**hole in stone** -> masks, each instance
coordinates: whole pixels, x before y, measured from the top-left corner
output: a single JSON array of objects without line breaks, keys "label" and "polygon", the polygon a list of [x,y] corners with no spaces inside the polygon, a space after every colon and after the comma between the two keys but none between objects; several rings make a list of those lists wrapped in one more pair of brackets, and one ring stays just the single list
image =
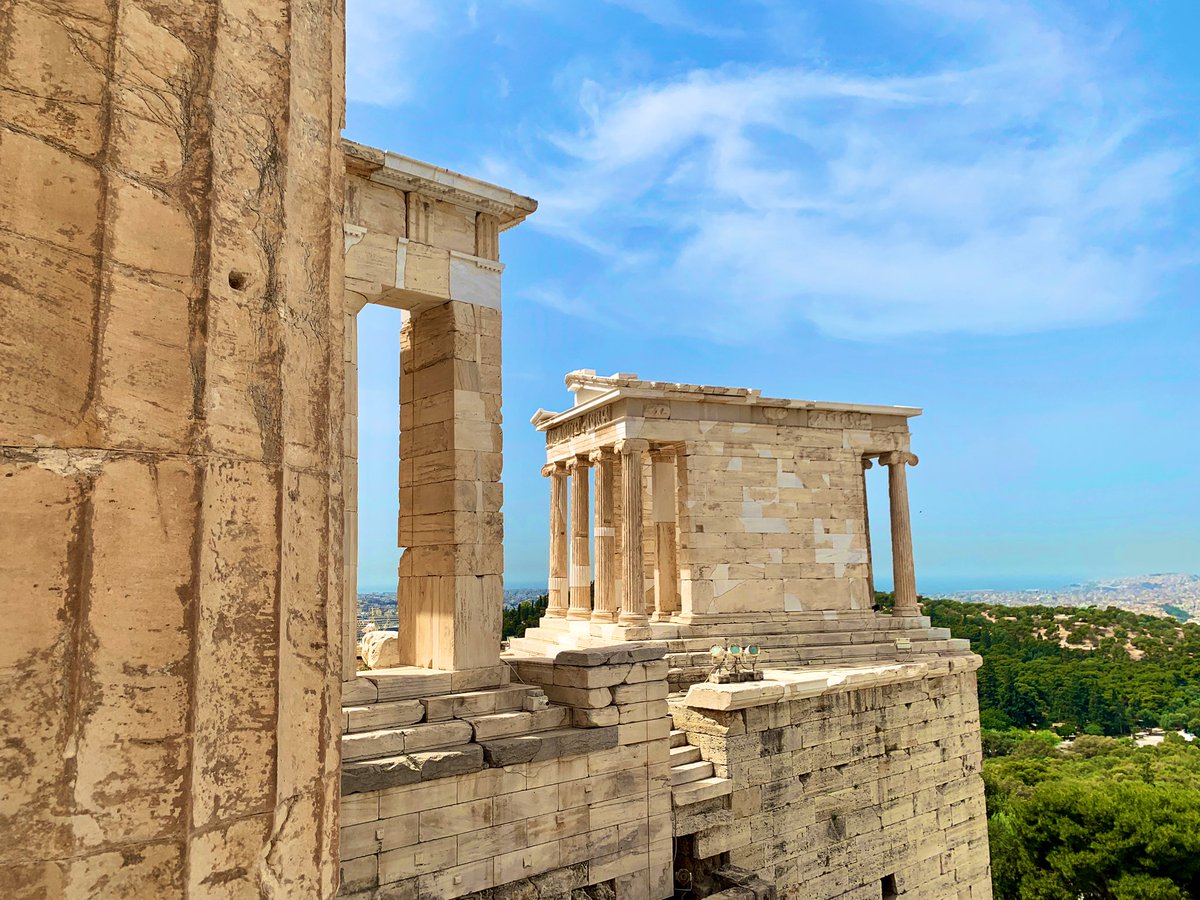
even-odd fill
[{"label": "hole in stone", "polygon": [[881,884],[881,890],[882,900],[897,900],[898,893],[894,874],[884,875]]},{"label": "hole in stone", "polygon": [[248,283],[249,277],[246,273],[235,270],[230,270],[228,277],[228,282],[230,287],[239,292],[244,290]]}]

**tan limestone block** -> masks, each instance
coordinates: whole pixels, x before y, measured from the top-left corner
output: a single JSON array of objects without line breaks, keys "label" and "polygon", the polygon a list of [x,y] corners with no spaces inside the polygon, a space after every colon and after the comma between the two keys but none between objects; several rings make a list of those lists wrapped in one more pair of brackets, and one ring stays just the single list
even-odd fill
[{"label": "tan limestone block", "polygon": [[379,792],[380,817],[385,818],[452,805],[458,802],[458,790],[454,779],[440,779],[434,781],[390,789]]},{"label": "tan limestone block", "polygon": [[668,713],[666,699],[638,703],[626,704],[616,707],[619,711],[619,720],[621,724],[664,718]]},{"label": "tan limestone block", "polygon": [[579,666],[556,664],[554,668],[554,684],[566,687],[586,689],[614,687],[624,682],[631,672],[631,665]]},{"label": "tan limestone block", "polygon": [[352,173],[348,173],[346,180],[345,218],[347,222],[365,227],[370,231],[380,231],[399,237],[406,237],[406,194],[385,185],[377,184]]},{"label": "tan limestone block", "polygon": [[564,837],[560,841],[561,864],[570,867],[597,857],[611,854],[616,851],[618,830],[615,825],[602,828],[594,828],[588,832]]},{"label": "tan limestone block", "polygon": [[629,795],[617,799],[592,803],[589,810],[590,824],[593,831],[647,818],[649,814],[648,797]]},{"label": "tan limestone block", "polygon": [[[595,752],[587,754],[533,762],[529,763],[529,787],[540,787],[585,777],[589,774],[588,761],[595,756]],[[540,843],[540,841],[531,841],[531,843]]]},{"label": "tan limestone block", "polygon": [[542,687],[551,702],[570,707],[597,709],[610,705],[612,698],[611,690],[607,687],[591,689],[577,688],[543,683]]},{"label": "tan limestone block", "polygon": [[623,852],[618,852],[595,858],[589,863],[589,882],[593,883],[605,881],[617,878],[621,876],[648,869],[649,865],[648,851],[640,852]]},{"label": "tan limestone block", "polygon": [[379,820],[379,794],[375,792],[368,793],[346,795],[341,798],[339,823],[344,827]]},{"label": "tan limestone block", "polygon": [[563,810],[578,806],[600,803],[619,797],[624,797],[639,793],[645,794],[647,783],[647,775],[643,767],[595,775],[582,779],[559,784],[559,809]]},{"label": "tan limestone block", "polygon": [[420,813],[420,836],[422,843],[433,841],[449,836],[475,831],[492,826],[493,801],[486,798],[424,811]]},{"label": "tan limestone block", "polygon": [[448,249],[442,249],[411,241],[407,247],[404,271],[404,288],[408,291],[434,298],[450,299],[449,284],[450,255]]},{"label": "tan limestone block", "polygon": [[497,825],[559,812],[559,787],[555,783],[539,787],[507,794],[493,798],[493,823]]},{"label": "tan limestone block", "polygon": [[590,829],[590,812],[588,806],[579,806],[573,808],[532,817],[525,822],[529,844],[534,845],[585,833]]},{"label": "tan limestone block", "polygon": [[633,684],[663,680],[667,677],[670,664],[664,659],[633,663],[630,667],[629,671],[624,680],[625,684]]},{"label": "tan limestone block", "polygon": [[457,837],[451,836],[436,840],[424,841],[418,844],[382,853],[378,857],[379,884],[387,884],[417,875],[437,872],[455,866],[457,858]]},{"label": "tan limestone block", "polygon": [[599,709],[577,708],[571,709],[571,726],[578,728],[591,728],[612,726],[620,723],[619,709],[615,706],[607,706]]},{"label": "tan limestone block", "polygon": [[485,859],[463,865],[455,866],[444,871],[421,875],[418,881],[418,897],[427,898],[454,898],[488,889],[496,883],[494,877],[494,859]]},{"label": "tan limestone block", "polygon": [[460,834],[458,836],[458,857],[460,864],[497,856],[504,852],[524,848],[527,844],[526,821],[518,821]]},{"label": "tan limestone block", "polygon": [[151,892],[158,897],[183,896],[182,857],[179,845],[173,842],[143,844],[136,855],[117,851],[96,854],[70,860],[67,864],[61,896],[84,897],[106,896],[125,900],[134,900]]},{"label": "tan limestone block", "polygon": [[501,854],[494,858],[495,870],[495,884],[502,884],[534,876],[558,867],[560,863],[560,848],[557,840],[547,843]]},{"label": "tan limestone block", "polygon": [[340,858],[345,860],[379,853],[410,846],[418,842],[418,812],[409,814],[351,825],[344,825],[341,829]]}]

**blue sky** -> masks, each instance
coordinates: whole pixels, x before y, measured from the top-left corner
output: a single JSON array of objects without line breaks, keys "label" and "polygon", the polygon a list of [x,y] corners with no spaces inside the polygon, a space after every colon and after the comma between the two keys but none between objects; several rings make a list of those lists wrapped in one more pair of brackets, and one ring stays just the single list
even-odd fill
[{"label": "blue sky", "polygon": [[[919,588],[1026,586],[1162,571],[1200,571],[1200,327],[1197,190],[1200,4],[1187,0],[1023,4],[961,0],[683,2],[675,0],[348,0],[348,137],[494,181],[540,200],[539,212],[503,237],[506,574],[510,587],[545,583],[548,490],[538,473],[545,447],[527,422],[535,410],[569,405],[562,378],[572,368],[633,372],[649,378],[758,387],[771,396],[922,406],[927,413],[912,422],[920,466],[909,475]],[[397,313],[368,308],[360,325],[360,588],[395,586]],[[888,571],[884,476],[874,473],[876,571]]]}]

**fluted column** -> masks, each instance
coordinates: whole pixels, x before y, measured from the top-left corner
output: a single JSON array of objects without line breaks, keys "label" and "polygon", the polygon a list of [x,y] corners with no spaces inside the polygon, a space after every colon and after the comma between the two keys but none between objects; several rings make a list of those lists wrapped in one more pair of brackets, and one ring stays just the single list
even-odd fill
[{"label": "fluted column", "polygon": [[611,623],[616,620],[619,600],[616,594],[616,534],[614,514],[614,455],[611,448],[602,448],[589,454],[595,471],[594,525],[595,585],[594,606],[591,617],[594,621]]},{"label": "fluted column", "polygon": [[571,475],[570,522],[570,569],[568,618],[591,618],[591,568],[589,558],[589,462],[587,456],[577,456],[567,463]]},{"label": "fluted column", "polygon": [[917,616],[921,614],[917,598],[905,466],[919,463],[916,455],[906,451],[893,451],[880,455],[880,462],[889,468],[889,492],[894,583],[894,616]]},{"label": "fluted column", "polygon": [[862,511],[867,557],[868,597],[872,610],[875,606],[875,585],[873,575],[873,558],[871,546],[871,539],[868,498],[867,493],[867,472],[873,465],[871,459],[865,456],[861,458],[862,474],[863,507]]},{"label": "fluted column", "polygon": [[543,466],[542,475],[550,477],[550,548],[549,571],[549,597],[546,617],[564,617],[567,611],[568,579],[567,498],[567,470],[565,464],[560,462]]},{"label": "fluted column", "polygon": [[679,610],[679,585],[676,534],[675,471],[675,452],[673,447],[651,450],[651,467],[652,513],[655,541],[654,570],[654,589],[655,607],[653,619],[657,621],[668,619]]},{"label": "fluted column", "polygon": [[644,581],[642,546],[642,453],[648,449],[648,442],[640,440],[626,440],[617,443],[617,451],[621,456],[621,471],[623,516],[621,525],[622,545],[622,586],[621,609],[618,620],[620,624],[628,626],[646,626],[648,622],[645,610]]}]

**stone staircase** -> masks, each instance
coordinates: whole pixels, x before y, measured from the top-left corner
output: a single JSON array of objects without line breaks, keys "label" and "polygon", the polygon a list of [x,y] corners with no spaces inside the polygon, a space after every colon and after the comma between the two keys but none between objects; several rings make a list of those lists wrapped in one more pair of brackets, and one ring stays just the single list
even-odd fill
[{"label": "stone staircase", "polygon": [[[786,668],[875,661],[903,661],[918,656],[960,655],[969,651],[969,641],[952,639],[948,629],[930,627],[927,619],[899,619],[873,615],[843,616],[826,620],[768,621],[730,625],[689,626],[664,623],[652,624],[653,642],[666,646],[671,690],[680,690],[708,676],[712,663],[709,649],[720,636],[754,642],[765,651],[764,668]],[[550,656],[563,649],[586,649],[611,643],[609,638],[588,633],[586,626],[561,620],[527,630],[525,637],[510,641],[510,653],[519,656]]]},{"label": "stone staircase", "polygon": [[344,792],[370,790],[474,770],[490,764],[488,748],[498,744],[502,749],[513,737],[540,742],[554,739],[558,731],[569,730],[570,709],[551,705],[541,687],[526,685],[505,685],[485,689],[420,696],[450,686],[435,673],[406,670],[374,670],[344,692],[342,747]]},{"label": "stone staircase", "polygon": [[670,755],[672,795],[673,807],[678,808],[732,794],[732,780],[715,776],[713,763],[702,760],[699,748],[688,743],[686,733],[680,730],[672,730],[670,736],[671,746]]}]

